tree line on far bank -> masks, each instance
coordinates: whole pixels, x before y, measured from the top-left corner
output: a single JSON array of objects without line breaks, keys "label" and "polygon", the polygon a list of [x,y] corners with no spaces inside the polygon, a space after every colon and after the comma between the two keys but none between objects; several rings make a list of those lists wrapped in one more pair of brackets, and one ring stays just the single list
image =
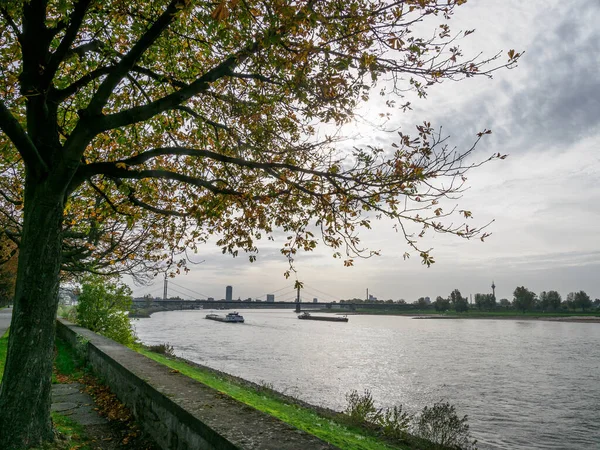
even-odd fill
[{"label": "tree line on far bank", "polygon": [[[474,303],[469,303],[468,297],[463,297],[458,289],[454,289],[447,298],[439,296],[432,303],[427,297],[421,297],[410,305],[421,310],[434,309],[439,312],[449,311],[464,312],[475,309],[481,311],[502,311],[511,310],[518,311],[557,312],[580,311],[585,312],[589,310],[600,309],[600,299],[592,300],[585,291],[570,292],[565,299],[555,290],[543,291],[538,294],[522,286],[514,290],[512,300],[504,298],[497,300],[494,294],[488,293],[477,293],[474,297]],[[365,303],[374,303],[404,305],[408,307],[409,303],[402,299],[395,301],[390,299],[386,300],[371,299],[367,300],[354,298],[356,299],[343,300],[339,303],[350,303],[359,305]]]},{"label": "tree line on far bank", "polygon": [[[481,311],[514,310],[525,312],[530,311],[549,312],[575,311],[580,310],[584,313],[588,310],[600,308],[600,299],[592,300],[588,294],[582,290],[577,292],[570,292],[564,301],[558,291],[543,291],[537,294],[523,286],[514,289],[512,301],[504,298],[497,301],[494,294],[486,294],[476,293],[474,299],[474,304],[469,304],[467,299],[463,297],[458,289],[453,290],[448,299],[438,296],[433,304],[434,309],[441,312],[453,309],[457,312],[464,312],[470,309],[477,309]],[[420,299],[413,303],[423,307],[424,300]]]}]

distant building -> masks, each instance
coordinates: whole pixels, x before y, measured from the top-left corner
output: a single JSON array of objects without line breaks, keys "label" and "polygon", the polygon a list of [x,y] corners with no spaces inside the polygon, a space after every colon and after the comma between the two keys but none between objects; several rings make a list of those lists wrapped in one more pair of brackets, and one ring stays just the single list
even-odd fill
[{"label": "distant building", "polygon": [[313,298],[313,303],[318,303],[318,298]]},{"label": "distant building", "polygon": [[233,290],[232,286],[226,286],[226,296],[225,300],[228,301],[232,301],[233,299]]},{"label": "distant building", "polygon": [[377,297],[370,294],[369,295],[368,300],[371,301],[376,301],[377,299]]},{"label": "distant building", "polygon": [[274,302],[275,300],[275,295],[273,294],[267,294],[266,298],[266,302]]},{"label": "distant building", "polygon": [[424,297],[424,299],[427,304],[431,304],[431,300],[429,296],[425,296],[427,297]]},{"label": "distant building", "polygon": [[215,300],[214,297],[209,297],[208,296],[207,301],[214,301]]}]

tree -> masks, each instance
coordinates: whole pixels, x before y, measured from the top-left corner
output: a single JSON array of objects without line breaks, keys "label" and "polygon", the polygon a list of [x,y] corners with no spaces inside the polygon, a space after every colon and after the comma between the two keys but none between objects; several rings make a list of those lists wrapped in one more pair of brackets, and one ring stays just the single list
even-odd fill
[{"label": "tree", "polygon": [[441,312],[446,311],[450,309],[450,300],[444,298],[440,296],[438,296],[435,301],[434,306],[436,311]]},{"label": "tree", "polygon": [[562,304],[565,309],[574,310],[577,308],[577,305],[575,297],[575,292],[571,292],[567,295],[566,299]]},{"label": "tree", "polygon": [[495,308],[496,304],[496,300],[493,294],[483,294],[477,293],[479,294],[475,294],[475,303],[479,310],[485,309],[491,312]]},{"label": "tree", "polygon": [[585,312],[585,310],[590,308],[592,307],[592,303],[591,299],[588,294],[583,291],[580,291],[574,294],[574,304],[576,308],[579,307]]},{"label": "tree", "polygon": [[539,294],[539,302],[540,306],[543,311],[550,310],[555,310],[559,309],[562,301],[560,294],[556,291],[544,291]]},{"label": "tree", "polygon": [[125,345],[133,344],[135,340],[133,329],[129,320],[128,313],[132,305],[131,289],[126,285],[108,280],[98,276],[89,276],[84,280],[76,309],[77,313],[77,324],[96,332]]},{"label": "tree", "polygon": [[523,312],[527,311],[532,309],[534,305],[536,297],[536,294],[524,287],[517,287],[514,292],[513,306],[517,309]]},{"label": "tree", "polygon": [[465,298],[463,298],[459,290],[456,289],[450,293],[449,301],[453,304],[452,305],[456,312],[464,312],[468,311],[468,300]]},{"label": "tree", "polygon": [[507,309],[507,311],[511,304],[509,300],[504,298],[502,299],[501,299],[499,303],[501,307],[503,307]]},{"label": "tree", "polygon": [[[466,171],[479,163],[465,161],[473,147],[457,153],[428,121],[418,126],[414,137],[403,130],[389,149],[374,147],[346,149],[335,139],[335,127],[351,122],[357,103],[367,100],[373,87],[384,94],[389,111],[410,108],[410,103],[396,103],[410,88],[425,98],[428,87],[445,80],[487,75],[501,67],[513,67],[521,54],[510,50],[506,61],[491,64],[501,53],[487,59],[465,57],[446,23],[463,0],[398,1],[384,4],[375,0],[359,2],[290,2],[159,0],[135,4],[97,0],[13,0],[0,6],[0,150],[1,227],[19,247],[15,303],[4,378],[0,391],[0,449],[34,446],[53,437],[50,418],[50,383],[58,282],[61,271],[151,276],[161,270],[184,271],[187,255],[214,234],[224,253],[246,252],[252,262],[256,257],[256,241],[281,228],[288,237],[281,247],[291,266],[297,250],[312,250],[319,241],[333,248],[335,256],[351,266],[353,258],[377,254],[361,248],[358,233],[378,217],[394,218],[409,247],[429,266],[433,260],[428,250],[420,248],[418,238],[427,230],[452,233],[465,238],[487,236],[483,229],[442,219],[455,211],[442,209],[438,201],[462,190]],[[441,24],[432,38],[415,36],[412,25],[429,17]],[[413,222],[423,229],[416,237],[404,225]],[[491,131],[482,130],[473,144]],[[472,213],[456,209],[467,220]]]},{"label": "tree", "polygon": [[549,305],[549,302],[546,291],[542,291],[538,296],[538,300],[539,306],[542,310],[544,312],[548,309]]},{"label": "tree", "polygon": [[421,310],[428,309],[429,305],[427,301],[426,301],[424,297],[420,297],[420,298],[413,303],[413,304],[417,306],[417,308]]}]

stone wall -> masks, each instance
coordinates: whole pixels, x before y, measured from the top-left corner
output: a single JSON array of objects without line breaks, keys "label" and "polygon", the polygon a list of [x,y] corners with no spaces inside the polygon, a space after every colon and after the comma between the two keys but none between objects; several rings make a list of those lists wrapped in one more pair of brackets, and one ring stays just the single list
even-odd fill
[{"label": "stone wall", "polygon": [[196,381],[166,367],[113,341],[60,319],[57,322],[57,335],[78,351],[86,360],[95,374],[106,383],[122,402],[129,407],[140,424],[162,448],[172,450],[236,449],[260,450],[320,450],[336,448],[271,416],[262,413]]}]

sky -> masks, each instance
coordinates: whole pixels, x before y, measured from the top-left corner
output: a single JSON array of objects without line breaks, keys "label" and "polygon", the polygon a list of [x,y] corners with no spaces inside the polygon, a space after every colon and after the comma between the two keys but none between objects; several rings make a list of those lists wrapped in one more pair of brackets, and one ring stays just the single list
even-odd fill
[{"label": "sky", "polygon": [[[385,127],[406,129],[425,120],[444,130],[459,150],[469,148],[479,130],[491,129],[493,133],[478,145],[473,158],[483,159],[494,153],[509,154],[507,160],[491,162],[469,173],[468,189],[456,204],[473,212],[475,226],[494,221],[487,230],[493,234],[484,242],[436,234],[425,241],[436,262],[429,268],[421,264],[417,254],[405,261],[402,256],[408,248],[389,222],[377,222],[371,231],[361,234],[363,244],[381,252],[381,256],[355,262],[353,267],[344,267],[326,246],[296,258],[297,278],[304,283],[303,301],[316,297],[323,301],[365,297],[367,288],[376,298],[413,301],[422,296],[445,297],[455,288],[465,295],[491,292],[492,281],[496,286],[496,298],[511,298],[516,286],[524,286],[535,292],[557,290],[564,298],[569,292],[583,290],[593,298],[600,298],[600,86],[600,29],[595,22],[600,13],[599,0],[470,0],[458,9],[450,24],[453,31],[476,29],[475,33],[460,42],[466,54],[476,55],[480,51],[490,56],[501,50],[526,51],[516,69],[497,71],[492,79],[477,78],[433,86],[427,99],[416,101],[411,112],[395,114]],[[225,297],[225,285],[233,286],[234,298],[265,298],[267,293],[274,293],[277,300],[293,300],[293,279],[284,279],[287,262],[275,245],[260,242],[257,262],[249,263],[247,258],[223,255],[213,242],[202,247],[190,272],[171,281],[168,295],[186,298]],[[394,133],[375,131],[366,124],[382,110],[376,100],[359,108],[362,120],[352,125],[353,144],[389,145]],[[135,297],[147,294],[162,296],[162,278],[149,286],[132,286]]]}]

